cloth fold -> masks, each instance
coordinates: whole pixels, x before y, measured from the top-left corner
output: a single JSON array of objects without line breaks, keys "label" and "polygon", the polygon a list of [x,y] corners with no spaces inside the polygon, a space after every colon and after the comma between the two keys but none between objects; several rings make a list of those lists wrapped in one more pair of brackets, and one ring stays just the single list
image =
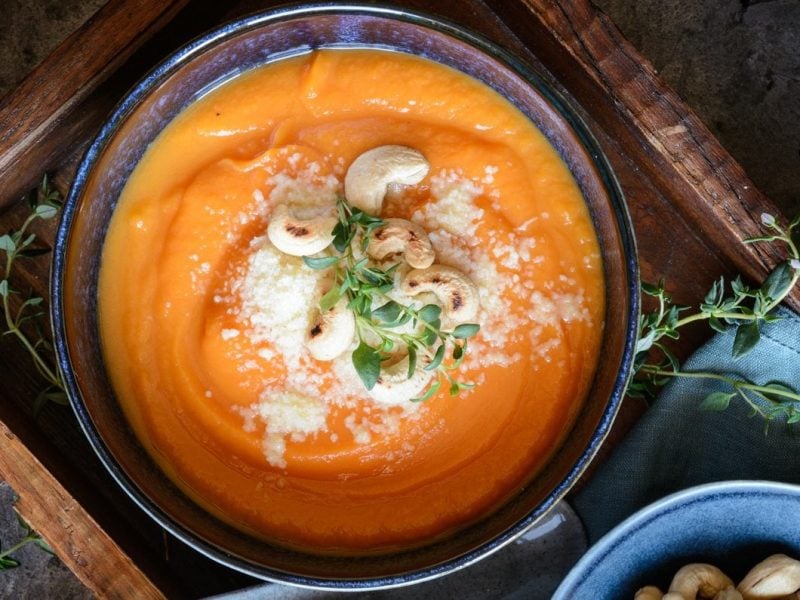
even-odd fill
[{"label": "cloth fold", "polygon": [[[723,381],[676,378],[667,385],[654,403],[603,465],[571,502],[584,524],[591,545],[617,524],[644,506],[669,494],[699,484],[722,480],[753,479],[800,483],[800,423],[788,424],[783,416],[768,422],[753,413],[751,408],[742,398],[734,397],[724,412],[701,411],[698,406],[708,394],[717,391],[733,391]],[[743,377],[759,384],[779,382],[800,390],[800,316],[785,308],[778,311],[782,319],[763,327],[760,341],[750,353],[736,360],[730,356],[735,332],[718,333],[684,363],[683,371],[707,371]]]}]

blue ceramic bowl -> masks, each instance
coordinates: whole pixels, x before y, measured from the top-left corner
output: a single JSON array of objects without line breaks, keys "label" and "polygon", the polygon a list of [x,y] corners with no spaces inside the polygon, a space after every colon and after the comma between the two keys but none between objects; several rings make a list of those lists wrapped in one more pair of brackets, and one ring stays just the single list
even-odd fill
[{"label": "blue ceramic bowl", "polygon": [[[299,585],[343,589],[396,586],[431,578],[468,565],[521,535],[568,491],[603,441],[619,406],[630,368],[638,314],[638,278],[635,249],[629,219],[617,184],[600,149],[574,110],[535,73],[505,51],[462,29],[424,15],[386,7],[328,4],[285,8],[251,16],[223,26],[180,49],[137,84],[110,117],[80,164],[57,236],[53,272],[53,320],[59,363],[74,410],[91,444],[118,484],[158,523],[197,550],[232,567],[255,576]],[[294,551],[256,539],[229,527],[194,504],[165,477],[141,447],[118,406],[103,363],[97,325],[96,298],[98,272],[105,234],[119,195],[147,146],[180,111],[209,89],[249,69],[320,47],[374,47],[423,56],[460,70],[486,83],[516,104],[542,130],[573,172],[591,211],[601,243],[608,290],[606,328],[601,351],[602,359],[589,396],[566,441],[542,471],[520,483],[519,490],[501,507],[452,536],[412,549],[366,556],[341,556]]]},{"label": "blue ceramic bowl", "polygon": [[729,481],[702,485],[673,494],[637,512],[607,534],[590,549],[571,571],[556,591],[553,600],[578,600],[633,599],[636,590],[646,585],[655,585],[666,591],[675,572],[685,564],[703,562],[715,565],[738,583],[755,564],[772,554],[781,553],[800,558],[800,486],[780,483],[753,481]]}]

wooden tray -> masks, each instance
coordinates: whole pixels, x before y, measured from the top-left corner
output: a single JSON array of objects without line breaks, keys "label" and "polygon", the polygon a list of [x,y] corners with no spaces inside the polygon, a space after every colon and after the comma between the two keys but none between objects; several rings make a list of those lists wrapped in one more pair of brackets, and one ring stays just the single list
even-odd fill
[{"label": "wooden tray", "polygon": [[[778,213],[696,116],[661,80],[604,15],[585,0],[441,0],[435,4],[421,0],[402,0],[397,5],[432,12],[477,31],[524,59],[576,104],[610,160],[625,192],[637,235],[643,280],[666,279],[676,302],[697,303],[715,278],[737,272],[759,282],[778,259],[768,247],[744,245],[740,239],[759,233],[761,212]],[[0,435],[0,473],[18,493],[17,511],[50,542],[62,559],[96,595],[114,597],[196,597],[240,588],[254,581],[222,567],[171,539],[125,496],[97,460],[68,409],[50,404],[35,416],[31,405],[43,385],[26,353],[13,339],[0,338]],[[20,225],[28,209],[14,201],[47,171],[53,172],[59,189],[67,190],[78,159],[110,109],[128,87],[166,55],[196,35],[232,17],[279,4],[268,0],[221,3],[210,0],[112,0],[65,42],[14,91],[0,102],[0,233]],[[11,284],[47,297],[49,264],[47,258],[20,264]],[[606,446],[612,446],[640,414],[643,406],[628,398]],[[704,329],[691,330],[682,341],[679,353],[684,356],[704,340]],[[37,231],[42,241],[53,242],[53,224]],[[789,304],[800,308],[800,294],[794,294]]]}]

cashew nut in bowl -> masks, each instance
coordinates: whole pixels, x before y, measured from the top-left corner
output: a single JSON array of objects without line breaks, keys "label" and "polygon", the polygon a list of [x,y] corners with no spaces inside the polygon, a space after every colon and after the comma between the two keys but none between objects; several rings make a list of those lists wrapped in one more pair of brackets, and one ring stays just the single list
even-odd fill
[{"label": "cashew nut in bowl", "polygon": [[435,253],[425,230],[417,224],[407,220],[394,218],[384,219],[384,224],[373,231],[366,252],[369,257],[378,260],[382,260],[395,256],[402,255],[403,259],[413,268],[423,269],[431,266],[435,259]]},{"label": "cashew nut in bowl", "polygon": [[424,292],[432,292],[442,304],[444,316],[453,324],[472,322],[476,318],[480,305],[478,287],[462,272],[452,267],[441,265],[434,265],[425,269],[414,269],[408,272],[400,284],[400,289],[406,294],[411,296]]},{"label": "cashew nut in bowl", "polygon": [[716,594],[713,598],[713,600],[743,600],[742,594],[736,589],[732,587],[728,587],[721,591]]},{"label": "cashew nut in bowl", "polygon": [[783,554],[776,554],[769,557],[751,569],[735,589],[731,580],[721,571],[712,565],[704,564],[690,564],[683,567],[675,574],[668,593],[662,596],[660,590],[653,586],[647,586],[637,591],[633,600],[692,600],[696,598],[712,600],[800,600],[800,562]]},{"label": "cashew nut in bowl", "polygon": [[332,232],[338,220],[334,217],[321,217],[304,220],[293,218],[287,205],[281,204],[275,207],[267,228],[267,236],[274,246],[280,251],[293,256],[308,256],[321,251],[331,244],[333,237]]},{"label": "cashew nut in bowl", "polygon": [[409,358],[406,356],[394,364],[383,368],[382,368],[377,382],[369,392],[370,396],[378,403],[386,405],[401,405],[416,397],[418,397],[433,377],[433,373],[418,367],[409,379],[408,374]]},{"label": "cashew nut in bowl", "polygon": [[[669,592],[661,596],[652,595],[652,596],[635,597],[635,600],[694,600],[695,598],[699,599],[718,600],[743,600],[741,595],[734,587],[728,587],[712,596],[706,596],[701,594],[694,596],[684,596],[683,594],[676,592]],[[657,590],[657,588],[652,589]]]},{"label": "cashew nut in bowl", "polygon": [[329,361],[334,359],[346,351],[354,340],[356,329],[355,318],[352,311],[347,308],[347,298],[342,298],[332,307],[326,311],[319,311],[307,332],[306,346],[313,357],[318,360]]},{"label": "cashew nut in bowl", "polygon": [[359,155],[351,164],[346,173],[344,183],[345,196],[350,204],[369,214],[379,215],[388,186],[392,183],[410,185],[418,184],[428,174],[429,164],[420,152],[412,148],[396,145],[387,145],[374,148]]},{"label": "cashew nut in bowl", "polygon": [[729,588],[735,588],[733,581],[719,569],[713,565],[701,563],[685,565],[674,576],[668,592],[680,594],[686,600],[693,600],[697,598],[702,598],[712,600],[721,592]]},{"label": "cashew nut in bowl", "polygon": [[660,589],[654,586],[645,586],[637,591],[634,596],[634,600],[663,600],[663,594]]},{"label": "cashew nut in bowl", "polygon": [[753,567],[739,584],[738,589],[746,600],[766,598],[779,598],[789,596],[800,590],[800,562],[782,554],[775,554]]}]

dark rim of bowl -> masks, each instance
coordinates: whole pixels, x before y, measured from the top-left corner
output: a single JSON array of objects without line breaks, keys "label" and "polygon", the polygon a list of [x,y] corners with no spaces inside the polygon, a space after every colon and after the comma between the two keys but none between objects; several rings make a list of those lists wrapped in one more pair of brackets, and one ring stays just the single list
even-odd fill
[{"label": "dark rim of bowl", "polygon": [[[202,554],[243,573],[263,579],[304,587],[346,590],[390,588],[425,581],[464,568],[508,544],[522,534],[567,493],[594,456],[607,435],[621,403],[632,368],[636,340],[640,297],[638,285],[639,277],[636,247],[631,221],[619,183],[597,141],[577,112],[564,97],[520,59],[483,37],[445,19],[390,5],[324,2],[299,5],[286,5],[231,21],[189,42],[158,65],[133,86],[113,111],[86,152],[77,170],[56,235],[51,280],[51,317],[57,360],[71,404],[86,437],[114,480],[139,507],[167,531]],[[67,250],[79,199],[96,162],[120,125],[151,88],[170,75],[173,70],[205,49],[225,40],[228,36],[280,21],[325,14],[355,14],[403,21],[448,35],[477,49],[496,60],[529,83],[549,102],[569,125],[591,158],[610,198],[624,255],[624,271],[628,281],[627,299],[630,310],[621,362],[607,406],[587,446],[567,475],[540,505],[509,529],[472,550],[442,563],[409,573],[356,580],[342,580],[296,575],[258,565],[239,557],[234,557],[176,522],[144,495],[116,462],[96,428],[85,406],[73,370],[66,339],[63,298]]]}]

